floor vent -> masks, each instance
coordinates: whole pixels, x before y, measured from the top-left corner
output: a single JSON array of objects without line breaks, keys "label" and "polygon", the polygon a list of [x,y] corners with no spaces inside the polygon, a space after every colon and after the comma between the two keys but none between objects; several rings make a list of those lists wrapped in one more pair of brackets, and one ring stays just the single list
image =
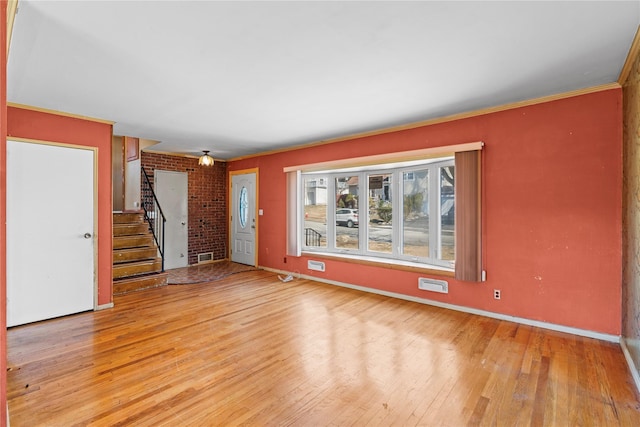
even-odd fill
[{"label": "floor vent", "polygon": [[310,260],[308,262],[308,269],[311,270],[324,272],[325,270],[325,264],[326,263],[318,261]]},{"label": "floor vent", "polygon": [[448,293],[448,283],[447,281],[425,278],[418,278],[418,289],[425,290],[442,293]]},{"label": "floor vent", "polygon": [[213,253],[211,252],[207,252],[209,253],[202,253],[198,254],[198,263],[204,263],[208,262],[213,261]]}]

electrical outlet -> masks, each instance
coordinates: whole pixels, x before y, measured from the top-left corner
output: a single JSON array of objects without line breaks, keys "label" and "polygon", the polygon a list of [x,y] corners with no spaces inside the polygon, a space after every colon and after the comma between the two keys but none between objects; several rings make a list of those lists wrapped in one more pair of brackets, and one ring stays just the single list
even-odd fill
[{"label": "electrical outlet", "polygon": [[497,289],[494,289],[494,299],[499,300],[501,299],[501,290]]}]

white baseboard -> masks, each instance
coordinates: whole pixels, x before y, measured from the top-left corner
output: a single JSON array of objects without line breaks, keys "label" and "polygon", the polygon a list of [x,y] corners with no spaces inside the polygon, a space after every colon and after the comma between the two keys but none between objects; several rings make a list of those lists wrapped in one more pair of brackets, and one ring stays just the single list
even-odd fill
[{"label": "white baseboard", "polygon": [[620,344],[624,355],[630,370],[636,386],[639,393],[640,391],[640,374],[630,353],[627,346],[626,341],[623,336],[620,340]]},{"label": "white baseboard", "polygon": [[436,301],[418,297],[345,283],[302,274],[298,272],[292,272],[264,267],[260,266],[261,269],[281,274],[291,274],[295,277],[306,279],[328,284],[386,296],[443,308],[496,319],[509,321],[522,324],[585,337],[616,343],[620,343],[620,336],[561,325],[529,319],[498,313]]},{"label": "white baseboard", "polygon": [[109,309],[114,307],[114,303],[112,302],[109,303],[96,306],[95,311],[101,311],[99,310]]}]

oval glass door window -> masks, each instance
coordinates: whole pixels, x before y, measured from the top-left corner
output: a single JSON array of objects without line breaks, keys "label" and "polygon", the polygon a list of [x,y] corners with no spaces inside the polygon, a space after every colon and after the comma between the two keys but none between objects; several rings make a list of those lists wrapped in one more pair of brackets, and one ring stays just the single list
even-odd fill
[{"label": "oval glass door window", "polygon": [[246,187],[242,187],[242,188],[239,194],[239,205],[238,203],[239,209],[239,218],[240,224],[243,229],[246,227],[248,219],[248,193]]}]

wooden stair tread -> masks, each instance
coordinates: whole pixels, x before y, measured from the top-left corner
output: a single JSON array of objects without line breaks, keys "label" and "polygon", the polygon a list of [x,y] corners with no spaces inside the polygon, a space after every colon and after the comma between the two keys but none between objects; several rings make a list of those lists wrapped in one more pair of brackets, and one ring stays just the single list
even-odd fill
[{"label": "wooden stair tread", "polygon": [[154,239],[152,235],[147,235],[121,236],[113,236],[113,249],[139,248],[140,247],[155,247]]},{"label": "wooden stair tread", "polygon": [[149,260],[126,262],[114,264],[112,268],[114,279],[154,272],[160,272],[162,269],[162,262],[161,258],[154,258],[156,259]]},{"label": "wooden stair tread", "polygon": [[125,262],[148,260],[157,258],[158,255],[155,246],[144,246],[142,247],[128,248],[114,249],[112,259],[113,264],[117,264]]},{"label": "wooden stair tread", "polygon": [[119,264],[119,266],[127,265],[132,266],[139,266],[153,264],[157,262],[161,261],[161,258],[157,257],[152,259],[138,260],[130,261]]},{"label": "wooden stair tread", "polygon": [[113,224],[130,223],[140,223],[144,222],[144,212],[113,212]]},{"label": "wooden stair tread", "polygon": [[148,224],[144,223],[138,223],[134,224],[113,224],[113,236],[142,235],[151,234]]},{"label": "wooden stair tread", "polygon": [[168,285],[168,273],[164,272],[157,272],[155,273],[143,274],[136,276],[117,279],[113,279],[113,295],[120,295],[140,290]]}]

